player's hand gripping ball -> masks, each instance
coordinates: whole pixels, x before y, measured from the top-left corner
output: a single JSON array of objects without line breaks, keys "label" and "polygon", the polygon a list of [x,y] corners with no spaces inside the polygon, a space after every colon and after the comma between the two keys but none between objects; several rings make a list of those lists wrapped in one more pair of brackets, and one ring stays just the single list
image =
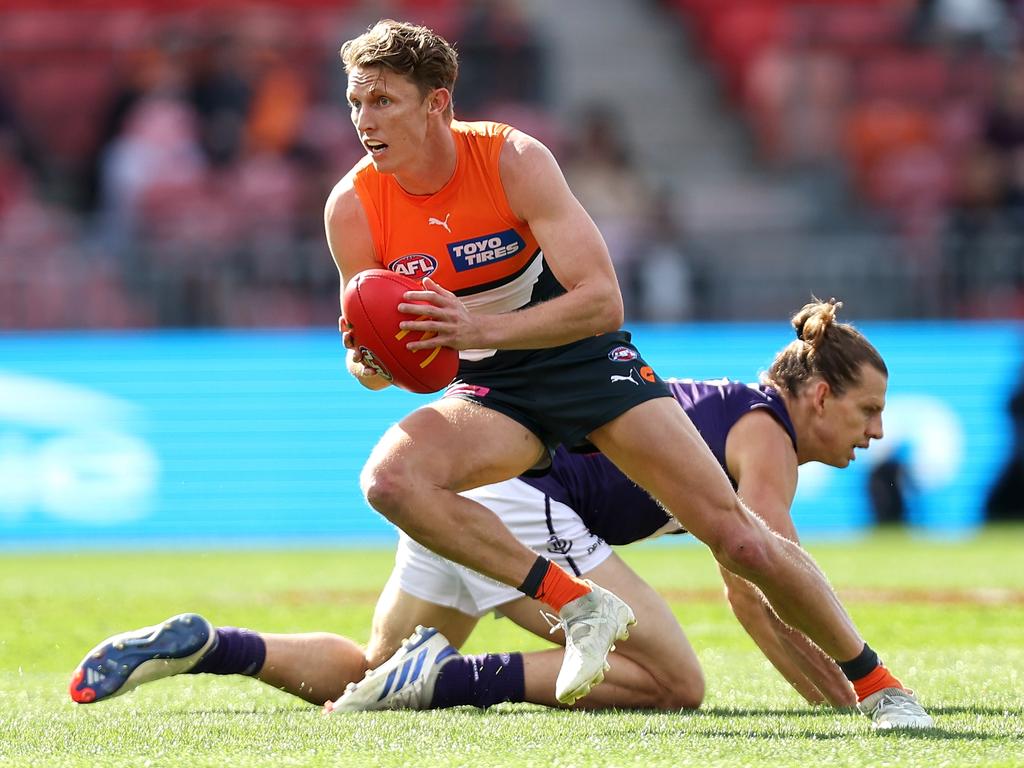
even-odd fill
[{"label": "player's hand gripping ball", "polygon": [[446,387],[456,375],[459,360],[457,351],[449,347],[437,347],[411,352],[405,345],[411,341],[430,338],[431,334],[400,329],[399,322],[415,319],[414,315],[397,311],[398,304],[407,303],[403,297],[406,291],[423,289],[419,282],[385,269],[370,269],[359,273],[347,283],[342,300],[343,317],[349,328],[355,348],[362,357],[364,364],[374,369],[381,377],[406,390],[416,393],[433,393]]}]

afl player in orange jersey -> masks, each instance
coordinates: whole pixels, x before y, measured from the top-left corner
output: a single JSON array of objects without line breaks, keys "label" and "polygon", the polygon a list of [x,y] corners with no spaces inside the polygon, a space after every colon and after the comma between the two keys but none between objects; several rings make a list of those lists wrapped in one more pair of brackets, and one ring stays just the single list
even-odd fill
[{"label": "afl player in orange jersey", "polygon": [[[497,123],[466,123],[454,120],[453,93],[458,70],[456,52],[445,40],[427,28],[385,19],[341,47],[351,118],[366,155],[333,189],[325,208],[326,237],[344,285],[361,271],[380,267],[422,278],[422,289],[405,295],[432,305],[400,308],[411,313],[402,328],[435,334],[430,340],[409,342],[411,351],[443,345],[460,350],[459,375],[441,399],[418,409],[387,431],[367,461],[360,483],[370,505],[423,546],[545,602],[558,612],[567,638],[555,694],[559,701],[571,704],[603,679],[607,654],[634,621],[632,610],[614,595],[561,569],[520,543],[491,511],[457,493],[547,466],[556,446],[595,446],[711,549],[723,568],[757,585],[780,619],[804,633],[841,666],[862,700],[905,693],[863,640],[817,566],[798,545],[774,533],[740,501],[721,467],[668,389],[622,332],[622,300],[605,241],[569,188],[551,152],[531,136]],[[350,372],[370,390],[389,383],[363,362],[342,322]],[[902,727],[927,727],[932,721],[908,693]],[[835,407],[824,391],[820,408]]]}]

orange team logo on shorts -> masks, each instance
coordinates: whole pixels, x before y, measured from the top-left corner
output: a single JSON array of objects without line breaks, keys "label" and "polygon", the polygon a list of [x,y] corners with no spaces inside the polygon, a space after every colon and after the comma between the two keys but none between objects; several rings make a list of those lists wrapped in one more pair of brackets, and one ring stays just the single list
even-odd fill
[{"label": "orange team logo on shorts", "polygon": [[655,374],[653,370],[650,366],[642,366],[639,370],[640,376],[645,380],[652,383],[655,382]]}]

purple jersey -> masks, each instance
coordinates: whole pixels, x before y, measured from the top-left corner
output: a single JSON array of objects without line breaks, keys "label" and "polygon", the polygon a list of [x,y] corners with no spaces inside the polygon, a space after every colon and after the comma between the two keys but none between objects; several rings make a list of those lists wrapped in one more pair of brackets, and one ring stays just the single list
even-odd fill
[{"label": "purple jersey", "polygon": [[[593,533],[612,544],[627,544],[653,535],[668,522],[668,513],[643,490],[629,480],[603,455],[598,453],[578,454],[559,447],[555,454],[550,472],[542,477],[521,477],[523,481],[575,510]],[[787,432],[796,449],[796,435],[783,401],[774,388],[721,379],[708,381],[681,379],[668,382],[673,395],[693,422],[719,463],[726,471],[725,446],[729,431],[742,416],[756,409],[765,409],[775,417]]]}]

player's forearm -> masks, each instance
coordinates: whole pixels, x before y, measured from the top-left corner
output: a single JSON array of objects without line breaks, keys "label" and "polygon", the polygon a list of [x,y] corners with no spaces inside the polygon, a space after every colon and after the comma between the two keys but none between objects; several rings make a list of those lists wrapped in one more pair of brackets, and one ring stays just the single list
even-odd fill
[{"label": "player's forearm", "polygon": [[802,634],[783,623],[767,606],[756,588],[732,575],[722,573],[727,582],[729,602],[738,620],[772,664],[795,689],[810,703],[826,701],[836,707],[853,706],[856,702],[851,686],[836,664],[827,657]]},{"label": "player's forearm", "polygon": [[487,343],[482,347],[501,349],[540,349],[558,346],[592,336],[619,330],[623,321],[623,310],[621,296],[616,285],[608,286],[596,282],[592,284],[582,284],[562,295],[537,305],[503,314],[482,317],[481,322],[485,324]]},{"label": "player's forearm", "polygon": [[836,707],[853,707],[856,703],[856,697],[850,684],[836,663],[815,646],[801,633],[785,625],[775,617],[772,618],[777,624],[776,631],[785,652],[794,660],[805,677],[810,680],[830,704]]},{"label": "player's forearm", "polygon": [[787,652],[770,622],[768,616],[768,612],[763,605],[756,608],[735,604],[730,601],[735,616],[764,655],[789,684],[809,703],[818,704],[825,702],[825,697],[803,673],[800,667]]}]

